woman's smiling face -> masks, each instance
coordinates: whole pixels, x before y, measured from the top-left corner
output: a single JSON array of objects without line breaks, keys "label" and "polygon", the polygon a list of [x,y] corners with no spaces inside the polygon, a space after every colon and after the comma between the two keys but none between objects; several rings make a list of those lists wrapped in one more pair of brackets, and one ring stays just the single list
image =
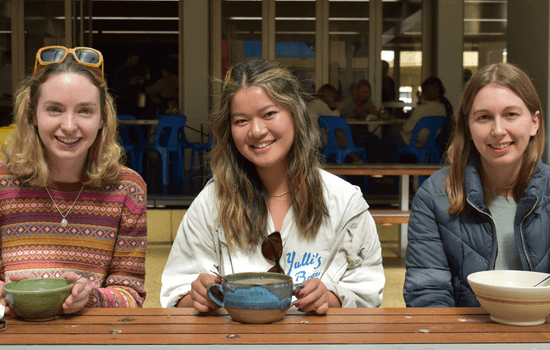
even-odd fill
[{"label": "woman's smiling face", "polygon": [[472,140],[481,156],[481,161],[485,170],[497,172],[504,169],[519,169],[523,156],[531,137],[536,135],[541,117],[538,111],[533,116],[521,98],[508,88],[492,82],[479,90],[474,99],[468,122]]},{"label": "woman's smiling face", "polygon": [[[37,126],[39,135],[44,145],[50,166],[56,168],[53,170],[62,171],[74,170],[79,173],[84,165],[89,149],[94,142],[99,131],[103,125],[100,102],[99,91],[89,78],[81,74],[61,73],[50,76],[42,85],[33,123]],[[79,169],[74,169],[75,165]]]},{"label": "woman's smiling face", "polygon": [[231,133],[236,146],[241,154],[259,169],[286,169],[289,153],[294,141],[294,125],[292,115],[287,109],[270,98],[262,88],[255,86],[240,89],[235,95],[230,103],[231,115]]}]

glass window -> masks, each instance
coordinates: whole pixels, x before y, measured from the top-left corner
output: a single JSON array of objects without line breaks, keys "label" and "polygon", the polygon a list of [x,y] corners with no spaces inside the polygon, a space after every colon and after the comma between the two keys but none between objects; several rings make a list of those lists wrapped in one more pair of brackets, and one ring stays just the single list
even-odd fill
[{"label": "glass window", "polygon": [[506,41],[507,19],[507,0],[486,0],[482,1],[464,0],[464,59],[463,63],[464,75],[464,85],[472,74],[476,72],[478,68],[489,64],[501,62],[506,62]]},{"label": "glass window", "polygon": [[276,59],[292,70],[302,82],[307,92],[315,93],[315,72],[316,8],[315,1],[303,0],[286,1],[276,1],[275,37],[276,42],[275,51]]},{"label": "glass window", "polygon": [[[362,79],[368,79],[369,61],[369,1],[329,1],[329,51],[331,75],[331,79],[330,83],[338,90],[342,99],[350,95],[355,85]],[[337,75],[332,73],[337,71]]]},{"label": "glass window", "polygon": [[[401,101],[407,104],[403,111],[405,112],[410,111],[417,101],[416,94],[420,87],[422,80],[422,2],[398,1],[383,1],[382,49],[382,60],[389,63],[389,71],[387,76],[394,80],[396,94],[395,100]],[[383,88],[388,89],[388,84],[384,82],[388,80],[383,78],[383,83]],[[389,99],[385,99],[383,93],[383,101]],[[395,111],[402,111],[398,109]]]}]

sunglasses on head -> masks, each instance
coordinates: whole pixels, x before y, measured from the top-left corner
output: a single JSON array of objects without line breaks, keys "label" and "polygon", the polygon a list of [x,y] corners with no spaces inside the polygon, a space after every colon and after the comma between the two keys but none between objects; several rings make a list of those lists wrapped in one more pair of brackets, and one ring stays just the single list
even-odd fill
[{"label": "sunglasses on head", "polygon": [[275,266],[269,269],[268,272],[281,273],[285,274],[282,268],[279,263],[279,261],[282,255],[282,241],[280,233],[281,232],[275,231],[265,238],[262,244],[261,248],[263,256],[267,259],[275,263]]},{"label": "sunglasses on head", "polygon": [[103,57],[100,51],[92,48],[84,47],[78,47],[71,49],[61,46],[46,46],[37,51],[34,72],[35,75],[40,66],[45,66],[56,63],[62,63],[67,58],[69,54],[72,54],[74,58],[79,64],[94,68],[95,67],[103,80],[104,74]]}]

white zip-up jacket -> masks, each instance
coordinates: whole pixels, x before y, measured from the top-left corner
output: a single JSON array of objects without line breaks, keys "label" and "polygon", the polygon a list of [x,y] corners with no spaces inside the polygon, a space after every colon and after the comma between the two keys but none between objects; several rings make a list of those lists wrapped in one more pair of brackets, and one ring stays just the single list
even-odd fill
[{"label": "white zip-up jacket", "polygon": [[[329,217],[322,225],[316,237],[312,239],[306,239],[299,236],[292,206],[287,214],[280,231],[283,244],[283,252],[280,263],[286,274],[292,276],[295,283],[300,283],[310,278],[317,277],[339,298],[343,307],[377,307],[381,304],[385,279],[382,263],[381,248],[374,221],[359,188],[325,171],[320,170],[323,183],[324,197],[328,207]],[[192,283],[200,273],[208,273],[212,270],[216,270],[223,274],[246,272],[266,272],[274,264],[263,257],[260,245],[250,250],[229,249],[222,229],[217,220],[218,212],[217,199],[214,180],[211,180],[196,198],[184,216],[178,231],[162,276],[161,303],[163,307],[174,307],[181,298],[190,292]],[[268,222],[268,234],[275,231],[271,218]]]}]

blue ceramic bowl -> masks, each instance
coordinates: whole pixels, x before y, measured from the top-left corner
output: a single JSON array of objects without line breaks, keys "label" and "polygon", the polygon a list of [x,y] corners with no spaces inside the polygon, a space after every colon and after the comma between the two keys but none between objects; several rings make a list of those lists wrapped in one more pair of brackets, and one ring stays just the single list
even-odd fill
[{"label": "blue ceramic bowl", "polygon": [[[218,305],[225,308],[234,320],[245,323],[269,323],[277,321],[283,318],[289,308],[293,305],[292,300],[293,292],[298,289],[303,288],[303,285],[294,285],[291,277],[283,274],[263,272],[261,273],[250,272],[227,275],[221,284],[213,283],[208,286],[208,296]],[[223,297],[221,301],[212,293],[212,289],[218,290]]]}]

